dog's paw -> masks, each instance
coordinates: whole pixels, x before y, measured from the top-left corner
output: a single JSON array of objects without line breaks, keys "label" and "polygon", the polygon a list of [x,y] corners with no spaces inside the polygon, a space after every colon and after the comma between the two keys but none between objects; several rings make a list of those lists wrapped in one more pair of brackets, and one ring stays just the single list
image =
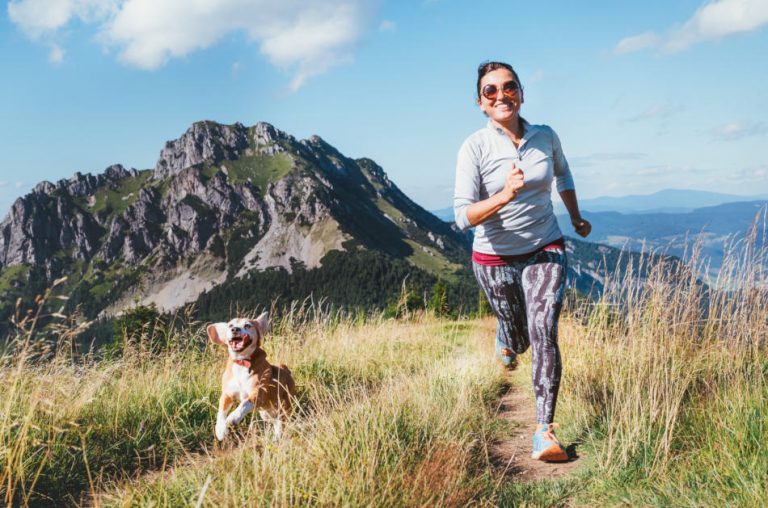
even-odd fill
[{"label": "dog's paw", "polygon": [[222,442],[225,437],[227,432],[227,424],[225,420],[218,420],[215,426],[215,435],[218,440]]},{"label": "dog's paw", "polygon": [[225,421],[225,425],[228,427],[229,426],[236,425],[238,424],[240,420],[237,415],[235,411],[228,416],[227,417]]}]

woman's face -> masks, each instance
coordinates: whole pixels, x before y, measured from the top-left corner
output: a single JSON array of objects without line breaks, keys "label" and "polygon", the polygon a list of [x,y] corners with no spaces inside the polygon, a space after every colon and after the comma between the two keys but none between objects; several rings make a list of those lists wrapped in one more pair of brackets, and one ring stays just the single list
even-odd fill
[{"label": "woman's face", "polygon": [[[508,69],[500,68],[486,74],[481,78],[480,89],[479,105],[481,109],[488,117],[497,122],[503,124],[516,120],[519,114],[520,108],[524,101],[523,92],[513,74]],[[495,94],[490,95],[490,98],[486,97],[488,89],[495,90]],[[511,81],[517,84],[517,92],[511,91],[514,86],[510,84]]]}]

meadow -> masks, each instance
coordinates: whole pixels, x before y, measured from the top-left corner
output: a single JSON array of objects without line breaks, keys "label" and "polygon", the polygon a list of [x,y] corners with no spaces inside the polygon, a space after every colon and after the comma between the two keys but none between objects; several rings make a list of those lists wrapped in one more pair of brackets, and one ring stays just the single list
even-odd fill
[{"label": "meadow", "polygon": [[[511,424],[498,418],[500,396],[513,385],[529,391],[530,357],[524,354],[516,371],[506,372],[493,358],[493,320],[488,317],[445,318],[426,312],[405,313],[400,319],[386,319],[380,314],[343,315],[316,305],[294,306],[291,311],[273,316],[273,329],[264,346],[271,361],[288,363],[298,384],[297,408],[280,443],[273,442],[269,431],[256,417],[218,444],[212,434],[225,352],[205,342],[204,324],[181,315],[184,326],[150,333],[165,334],[162,351],[148,346],[155,337],[142,336],[111,357],[73,355],[64,331],[49,340],[60,343],[54,353],[27,340],[22,325],[14,348],[5,352],[0,363],[0,497],[6,505],[185,506],[543,506],[561,505],[760,506],[768,496],[768,363],[766,356],[768,285],[766,252],[748,241],[731,249],[718,279],[705,286],[696,279],[697,266],[637,257],[625,275],[607,274],[606,290],[598,301],[570,297],[559,327],[564,373],[557,413],[562,441],[576,444],[581,464],[573,474],[556,480],[522,481],[493,467],[487,450],[510,434]],[[634,274],[648,273],[641,282]]]}]

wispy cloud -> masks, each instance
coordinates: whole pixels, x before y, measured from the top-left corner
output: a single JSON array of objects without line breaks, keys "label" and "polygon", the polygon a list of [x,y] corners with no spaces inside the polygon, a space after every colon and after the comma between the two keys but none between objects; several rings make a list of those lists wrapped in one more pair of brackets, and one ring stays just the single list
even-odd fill
[{"label": "wispy cloud", "polygon": [[390,20],[384,19],[386,20],[384,20],[380,22],[378,30],[381,32],[391,32],[396,30],[396,23]]},{"label": "wispy cloud", "polygon": [[614,54],[619,55],[650,48],[658,48],[665,52],[679,52],[701,42],[719,39],[736,34],[748,32],[758,29],[768,24],[768,0],[713,0],[708,1],[698,8],[691,18],[679,26],[673,28],[665,35],[659,35],[652,31],[624,38],[613,49]]},{"label": "wispy cloud", "polygon": [[64,60],[65,52],[58,44],[53,44],[51,47],[48,58],[52,64],[61,64]]},{"label": "wispy cloud", "polygon": [[659,44],[660,40],[659,36],[652,32],[647,32],[645,33],[628,37],[621,40],[614,49],[614,54],[623,54],[638,51],[643,49],[655,47]]},{"label": "wispy cloud", "polygon": [[[735,177],[738,181],[746,183],[764,182],[768,182],[768,165],[763,165],[758,167],[746,168],[736,173]],[[768,185],[763,185],[764,189],[755,189],[759,192],[763,192],[768,191]]]},{"label": "wispy cloud", "polygon": [[574,166],[585,167],[591,167],[606,162],[635,161],[646,159],[648,155],[644,153],[636,152],[602,152],[581,156],[569,157],[569,163]]},{"label": "wispy cloud", "polygon": [[768,126],[763,122],[737,121],[732,121],[717,127],[712,132],[716,138],[728,141],[734,141],[749,137],[764,135],[768,133]]},{"label": "wispy cloud", "polygon": [[33,40],[58,43],[64,28],[76,21],[97,26],[97,39],[108,48],[117,47],[119,60],[128,65],[147,70],[158,69],[169,61],[212,46],[232,32],[244,32],[272,64],[293,74],[290,89],[296,90],[312,77],[326,72],[329,68],[350,61],[354,50],[368,29],[374,12],[379,2],[362,0],[328,0],[321,2],[305,2],[298,0],[170,0],[10,0],[8,7],[9,18]]},{"label": "wispy cloud", "polygon": [[680,104],[666,103],[657,103],[649,106],[649,107],[637,114],[624,118],[623,122],[630,122],[630,123],[657,118],[666,119],[684,110],[684,106]]},{"label": "wispy cloud", "polygon": [[543,80],[545,75],[544,71],[540,69],[538,69],[531,75],[530,79],[529,77],[530,82],[534,83],[539,82]]}]

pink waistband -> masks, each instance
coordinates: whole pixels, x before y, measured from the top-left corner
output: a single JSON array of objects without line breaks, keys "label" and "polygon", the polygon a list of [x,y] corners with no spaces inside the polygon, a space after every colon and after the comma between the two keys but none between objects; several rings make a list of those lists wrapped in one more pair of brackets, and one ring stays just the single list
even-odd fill
[{"label": "pink waistband", "polygon": [[532,252],[518,255],[502,255],[481,253],[473,250],[472,255],[472,261],[480,265],[487,266],[502,266],[517,262],[524,261],[541,251],[565,250],[565,243],[562,237]]}]

